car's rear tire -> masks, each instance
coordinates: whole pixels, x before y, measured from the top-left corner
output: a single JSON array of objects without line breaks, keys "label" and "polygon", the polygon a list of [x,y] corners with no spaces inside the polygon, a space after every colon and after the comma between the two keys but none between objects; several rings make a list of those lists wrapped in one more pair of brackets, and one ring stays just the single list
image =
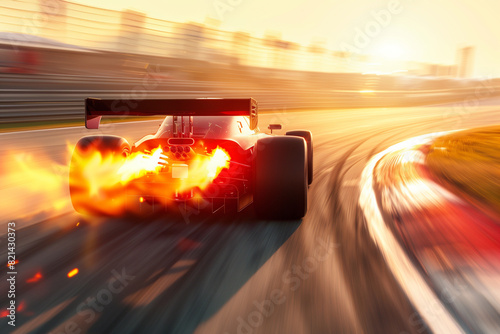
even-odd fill
[{"label": "car's rear tire", "polygon": [[258,140],[254,149],[254,194],[254,207],[258,217],[266,219],[301,219],[307,211],[308,172],[307,167],[307,143],[303,138],[292,136],[280,136],[265,138]]},{"label": "car's rear tire", "polygon": [[[89,136],[81,138],[76,145],[71,159],[69,177],[69,187],[71,200],[75,211],[83,214],[98,215],[104,215],[109,214],[108,208],[103,201],[110,199],[108,194],[104,191],[99,192],[99,198],[91,194],[90,185],[84,174],[85,169],[82,163],[84,161],[96,152],[100,152],[102,157],[108,157],[112,155],[116,157],[125,157],[129,155],[131,148],[129,143],[123,138],[115,136],[104,135],[100,136]],[[86,171],[91,173],[93,171]]]},{"label": "car's rear tire", "polygon": [[307,150],[308,172],[308,185],[312,184],[313,180],[313,137],[311,131],[305,130],[296,130],[294,131],[290,131],[286,132],[287,137],[288,136],[296,136],[301,137],[305,139],[307,144]]}]

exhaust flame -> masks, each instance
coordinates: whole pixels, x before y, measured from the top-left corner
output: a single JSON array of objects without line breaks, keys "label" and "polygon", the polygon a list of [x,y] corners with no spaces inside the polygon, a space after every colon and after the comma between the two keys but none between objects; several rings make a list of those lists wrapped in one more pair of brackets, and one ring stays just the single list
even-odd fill
[{"label": "exhaust flame", "polygon": [[216,147],[209,155],[199,155],[190,161],[189,170],[189,177],[185,179],[182,179],[172,193],[176,191],[185,192],[195,188],[202,190],[206,189],[221,172],[224,169],[229,167],[230,156],[225,150],[220,147]]},{"label": "exhaust flame", "polygon": [[220,173],[223,168],[228,168],[229,166],[229,161],[230,159],[228,154],[222,149],[218,147],[214,152],[211,158],[208,163],[207,167],[208,171],[208,175],[206,175],[210,178],[214,178]]},{"label": "exhaust flame", "polygon": [[148,152],[135,152],[125,157],[118,154],[104,154],[95,149],[80,152],[76,149],[72,159],[70,171],[70,185],[72,189],[72,200],[74,205],[83,206],[90,209],[78,210],[91,213],[95,211],[111,215],[120,214],[130,209],[131,195],[137,196],[134,204],[143,203],[152,198],[177,198],[178,194],[188,192],[195,189],[203,190],[211,184],[224,168],[229,168],[230,155],[220,146],[206,154],[193,154],[185,160],[177,160],[167,155],[160,146]]},{"label": "exhaust flame", "polygon": [[158,173],[168,162],[166,160],[168,157],[162,154],[163,152],[161,146],[151,151],[152,155],[148,155],[143,153],[136,153],[127,158],[125,162],[118,170],[118,174],[120,177],[121,183],[124,184],[131,180],[142,177],[143,176],[150,172]]},{"label": "exhaust flame", "polygon": [[72,168],[76,169],[74,175],[79,174],[81,178],[70,178],[70,185],[77,185],[88,184],[90,195],[99,195],[100,189],[109,189],[114,187],[119,184],[122,186],[149,173],[159,173],[162,168],[168,163],[161,147],[161,146],[151,151],[151,154],[140,152],[136,152],[125,158],[121,155],[107,154],[103,154],[97,150],[95,150],[89,154],[83,154],[75,150],[72,160]]},{"label": "exhaust flame", "polygon": [[[22,151],[10,152],[6,155],[0,166],[3,175],[1,192],[3,200],[0,204],[0,211],[5,220],[10,219],[14,216],[19,218],[33,216],[46,217],[72,210],[71,202],[86,203],[99,207],[98,213],[118,215],[127,211],[129,200],[127,191],[133,191],[136,195],[134,204],[139,205],[157,197],[176,198],[176,193],[189,192],[193,189],[205,190],[219,175],[224,168],[229,168],[230,156],[223,148],[218,147],[211,151],[194,155],[192,150],[188,159],[179,161],[164,151],[160,146],[148,152],[135,152],[126,157],[117,154],[101,153],[95,148],[81,154],[75,151],[75,146],[68,144],[65,161],[57,161],[52,157],[43,153],[31,154]],[[172,178],[173,164],[183,164],[187,169],[187,178]],[[149,177],[155,180],[149,183],[141,181]],[[68,180],[72,196],[68,195]],[[163,182],[159,186],[157,181]]]}]

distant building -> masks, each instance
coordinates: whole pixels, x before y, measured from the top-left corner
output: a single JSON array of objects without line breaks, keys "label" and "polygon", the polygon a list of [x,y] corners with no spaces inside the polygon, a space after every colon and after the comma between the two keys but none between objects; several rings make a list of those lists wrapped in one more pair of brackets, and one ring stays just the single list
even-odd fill
[{"label": "distant building", "polygon": [[438,65],[437,70],[437,75],[435,76],[444,77],[456,77],[457,73],[457,67],[454,65]]},{"label": "distant building", "polygon": [[[205,26],[202,24],[192,22],[180,23],[176,24],[175,35],[174,34],[175,42],[179,48],[176,56],[181,58],[202,60],[207,57],[213,57],[214,50],[209,50],[205,48],[205,43],[207,30]],[[224,52],[218,52],[221,54]]]},{"label": "distant building", "polygon": [[[66,15],[66,2],[62,0],[57,0],[47,1],[39,0],[38,5],[39,14],[33,14],[31,22],[37,27],[33,30],[41,29],[38,33],[40,36],[60,41],[61,42],[71,43],[71,41],[67,40]],[[31,34],[31,28],[30,30],[29,34]]]},{"label": "distant building", "polygon": [[451,65],[435,64],[419,62],[407,62],[407,66],[408,70],[407,74],[411,75],[420,76],[445,77],[457,77],[457,65]]},{"label": "distant building", "polygon": [[140,45],[138,41],[140,41],[142,37],[146,15],[143,13],[127,9],[121,12],[121,27],[119,43],[119,50],[127,52],[140,52]]},{"label": "distant building", "polygon": [[458,78],[468,78],[472,77],[473,73],[473,65],[474,61],[475,47],[466,47],[458,50],[457,53],[457,57],[456,61],[458,69]]}]

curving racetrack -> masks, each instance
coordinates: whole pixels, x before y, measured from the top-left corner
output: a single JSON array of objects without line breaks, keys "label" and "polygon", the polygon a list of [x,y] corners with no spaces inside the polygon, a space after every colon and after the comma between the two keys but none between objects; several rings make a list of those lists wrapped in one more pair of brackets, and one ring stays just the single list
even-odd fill
[{"label": "curving racetrack", "polygon": [[[230,221],[219,216],[190,215],[188,225],[184,216],[171,214],[137,220],[132,218],[92,219],[69,213],[41,221],[35,219],[20,221],[17,233],[18,276],[16,301],[24,304],[17,314],[15,331],[2,320],[0,332],[27,333],[365,333],[424,333],[426,327],[395,280],[367,231],[366,222],[358,207],[359,178],[369,158],[388,147],[405,139],[427,133],[500,123],[500,99],[483,100],[480,106],[458,113],[449,105],[407,108],[337,110],[269,114],[260,116],[261,130],[269,123],[282,123],[285,130],[303,128],[313,131],[315,156],[314,182],[309,191],[309,212],[302,221],[258,221],[249,209]],[[64,162],[66,141],[74,142],[88,131],[79,127],[54,130],[0,134],[0,153],[21,149],[31,152],[44,152],[53,161]],[[158,122],[144,122],[137,124],[121,124],[102,128],[102,133],[107,131],[133,139],[156,129]],[[28,194],[16,193],[16,185],[2,183],[2,197],[7,201],[28,201],[25,206],[38,205]],[[3,204],[2,223],[17,219],[19,212],[8,210],[9,205]],[[68,278],[67,273],[75,267],[80,269],[76,276]],[[38,271],[42,276],[37,282],[30,280]],[[2,279],[0,286],[4,292],[8,284]],[[5,258],[5,249],[0,249],[0,257]],[[1,267],[3,278],[7,268]]]}]

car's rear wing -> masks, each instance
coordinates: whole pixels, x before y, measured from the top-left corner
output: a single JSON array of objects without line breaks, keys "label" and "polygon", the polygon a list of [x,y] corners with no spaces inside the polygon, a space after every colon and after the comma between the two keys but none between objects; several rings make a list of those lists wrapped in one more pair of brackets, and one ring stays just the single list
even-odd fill
[{"label": "car's rear wing", "polygon": [[98,129],[100,122],[102,116],[142,116],[165,115],[190,116],[250,116],[250,126],[253,130],[257,127],[258,119],[258,106],[256,100],[251,98],[243,99],[163,99],[130,100],[86,98],[85,103],[85,126],[89,129]]}]

